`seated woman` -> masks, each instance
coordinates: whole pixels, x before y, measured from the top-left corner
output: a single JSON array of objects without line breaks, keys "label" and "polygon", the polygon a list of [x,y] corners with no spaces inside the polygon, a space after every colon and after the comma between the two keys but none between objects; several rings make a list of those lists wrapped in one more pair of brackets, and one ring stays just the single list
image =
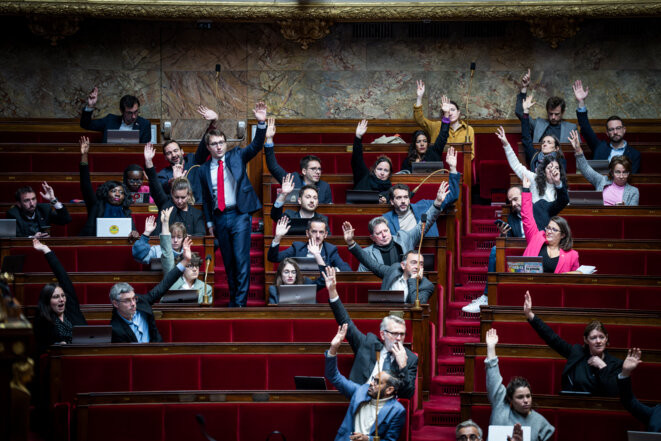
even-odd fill
[{"label": "seated woman", "polygon": [[572,249],[573,240],[570,228],[566,220],[558,216],[553,216],[544,230],[539,230],[533,214],[533,207],[530,188],[530,181],[524,176],[521,206],[521,214],[525,238],[527,243],[523,256],[541,256],[543,260],[543,272],[548,273],[561,273],[576,272],[579,266],[579,253]]},{"label": "seated woman", "polygon": [[386,156],[379,156],[370,169],[366,166],[363,156],[363,151],[362,136],[367,132],[367,120],[362,120],[358,125],[356,129],[351,162],[353,173],[354,190],[361,190],[376,191],[380,192],[379,197],[379,203],[386,203],[387,199],[387,193],[391,186],[390,177],[392,173],[392,161]]},{"label": "seated woman", "polygon": [[532,396],[529,382],[524,377],[513,377],[505,388],[500,372],[496,352],[496,346],[498,342],[497,330],[493,328],[487,331],[486,337],[487,353],[485,358],[487,395],[492,407],[489,425],[496,425],[511,426],[518,423],[522,426],[529,426],[531,430],[531,441],[545,441],[553,435],[555,428],[540,414],[532,409]]},{"label": "seated woman", "polygon": [[602,175],[594,170],[588,163],[583,153],[580,143],[580,138],[577,131],[573,130],[570,134],[570,141],[574,149],[576,161],[576,167],[581,173],[594,187],[598,191],[603,191],[603,197],[604,205],[620,205],[635,206],[639,204],[639,190],[628,183],[628,179],[631,173],[632,164],[628,157],[623,155],[613,157],[609,164],[609,173],[607,177]]},{"label": "seated woman", "polygon": [[[139,165],[135,164],[130,164],[124,169],[123,176],[123,183],[128,191],[127,196],[131,203],[138,203],[142,202],[140,198],[140,193],[150,193],[150,189],[148,185],[143,185],[144,170]],[[154,200],[150,197],[149,203],[154,203]]]},{"label": "seated woman", "polygon": [[[149,246],[149,238],[156,227],[156,221],[155,216],[150,216],[146,219],[144,232],[134,244],[132,248],[132,254],[135,260],[144,264],[148,264],[155,259],[162,259],[162,249],[161,245]],[[171,245],[175,258],[183,253],[183,243],[187,236],[186,226],[179,222],[170,226],[163,226],[162,234],[167,234],[170,238],[170,231],[172,232],[170,240]],[[161,211],[161,222],[164,218],[169,220],[169,217],[174,207],[169,208]],[[163,270],[165,275],[172,268],[166,269],[162,263]],[[168,217],[163,217],[166,212]]]},{"label": "seated woman", "polygon": [[[170,196],[166,193],[154,167],[153,160],[155,153],[155,149],[151,143],[147,143],[144,148],[145,170],[148,178],[152,196],[159,210],[174,206],[175,207],[170,218],[170,225],[179,222],[183,223],[186,227],[188,234],[195,236],[204,236],[206,232],[205,220],[202,212],[193,206],[195,203],[194,191],[190,181],[185,177],[177,175],[183,172],[183,167],[179,165],[173,167],[174,178],[170,184]],[[157,235],[162,229],[158,223],[155,231]]]},{"label": "seated woman", "polygon": [[529,165],[529,170],[536,171],[539,166],[546,156],[551,156],[557,160],[566,171],[566,160],[562,152],[559,140],[554,136],[548,135],[541,138],[541,150],[534,149],[532,134],[529,117],[529,111],[532,106],[536,104],[533,100],[532,94],[528,94],[523,101],[523,114],[521,120],[521,141],[525,151],[526,159]]},{"label": "seated woman", "polygon": [[314,280],[303,276],[298,264],[294,258],[285,258],[279,265],[276,274],[276,278],[275,285],[269,286],[269,304],[279,304],[279,287],[283,285],[317,285],[317,291],[318,291],[325,287],[325,281],[321,276]]},{"label": "seated woman", "polygon": [[[88,215],[86,223],[80,233],[81,236],[96,236],[96,222],[97,218],[132,218],[130,207],[131,200],[127,197],[128,189],[120,182],[112,180],[101,184],[94,193],[91,181],[89,168],[88,155],[90,146],[89,139],[84,136],[80,138],[81,156],[81,161],[79,166],[81,190],[86,207]],[[132,230],[129,237],[136,240],[139,236],[134,224],[132,221]]]},{"label": "seated woman", "polygon": [[535,203],[542,199],[552,203],[557,197],[556,188],[567,187],[565,167],[552,155],[546,155],[534,172],[528,170],[525,166],[521,164],[516,154],[512,149],[508,141],[502,125],[496,132],[497,137],[501,140],[506,156],[512,170],[522,181],[525,175],[531,182],[532,202]]},{"label": "seated woman", "polygon": [[72,342],[72,326],[87,325],[86,319],[81,311],[74,286],[67,273],[54,253],[49,247],[43,244],[37,239],[33,239],[33,246],[35,250],[43,252],[49,265],[59,283],[49,283],[42,288],[39,298],[35,322],[35,337],[39,354],[44,353],[52,344]]},{"label": "seated woman", "polygon": [[526,292],[523,308],[525,317],[536,332],[550,347],[568,360],[562,372],[562,390],[587,392],[599,396],[618,396],[617,376],[622,368],[623,362],[611,356],[606,350],[608,343],[608,334],[603,324],[598,321],[591,321],[584,330],[584,345],[571,345],[561,338],[532,311],[532,302],[530,294]]}]

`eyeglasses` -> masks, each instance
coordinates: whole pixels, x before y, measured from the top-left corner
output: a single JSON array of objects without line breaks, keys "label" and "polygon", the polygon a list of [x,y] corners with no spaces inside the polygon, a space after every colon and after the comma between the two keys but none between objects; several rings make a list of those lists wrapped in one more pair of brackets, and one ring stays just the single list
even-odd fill
[{"label": "eyeglasses", "polygon": [[608,128],[607,127],[607,132],[612,133],[610,132],[621,131],[623,128],[623,126],[616,126],[618,127]]},{"label": "eyeglasses", "polygon": [[469,434],[471,435],[461,435],[457,437],[456,438],[457,441],[477,441],[481,439],[479,435],[473,434]]},{"label": "eyeglasses", "polygon": [[392,336],[398,338],[404,338],[406,334],[405,332],[392,332],[388,330],[383,330]]},{"label": "eyeglasses", "polygon": [[144,181],[140,178],[129,178],[126,180],[130,183],[141,183]]},{"label": "eyeglasses", "polygon": [[136,297],[132,297],[132,298],[121,299],[120,298],[119,303],[128,304],[136,303],[137,300]]},{"label": "eyeglasses", "polygon": [[553,227],[547,226],[545,229],[546,232],[559,233],[560,231],[561,230]]}]

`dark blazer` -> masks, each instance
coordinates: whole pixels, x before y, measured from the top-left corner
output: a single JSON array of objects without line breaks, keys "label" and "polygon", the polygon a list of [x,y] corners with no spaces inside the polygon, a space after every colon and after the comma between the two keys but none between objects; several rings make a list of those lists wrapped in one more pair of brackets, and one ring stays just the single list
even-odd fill
[{"label": "dark blazer", "polygon": [[650,432],[661,432],[661,404],[651,407],[642,403],[633,395],[631,383],[631,377],[617,379],[618,388],[622,405],[635,417],[646,425],[646,430]]},{"label": "dark blazer", "polygon": [[[264,147],[264,154],[268,170],[275,179],[281,184],[284,178],[288,173],[277,162],[274,151],[274,147]],[[333,204],[331,186],[326,181],[321,180],[316,184],[319,194],[319,203],[328,204]],[[305,185],[303,176],[297,172],[293,172],[295,188],[299,189]]]},{"label": "dark blazer", "polygon": [[[383,347],[383,343],[372,333],[364,334],[360,332],[349,316],[339,297],[336,301],[330,303],[336,322],[340,325],[347,323],[348,327],[346,338],[350,344],[355,356],[349,379],[354,382],[360,384],[366,383],[372,373],[376,360],[376,351],[380,351]],[[417,372],[418,359],[417,355],[405,347],[407,357],[407,365],[402,373],[403,375],[403,383],[397,395],[404,398],[410,398],[414,395]],[[398,364],[394,363],[392,367],[395,374],[399,374],[400,370]]]},{"label": "dark blazer", "polygon": [[[122,123],[122,116],[119,115],[109,114],[105,117],[101,119],[92,119],[92,115],[93,111],[85,111],[83,108],[80,121],[80,125],[83,129],[103,132],[103,143],[107,143],[107,130],[118,130]],[[142,117],[138,117],[133,125],[133,130],[140,130],[139,139],[139,143],[148,143],[151,139],[151,126],[150,121]]]},{"label": "dark blazer", "polygon": [[[599,139],[593,130],[589,121],[587,109],[584,113],[577,110],[577,118],[581,131],[581,135],[583,136],[593,153],[593,159],[607,160],[612,149],[609,142]],[[638,173],[640,169],[640,164],[641,156],[639,152],[627,144],[625,148],[624,153],[630,160],[632,164],[631,173]]]},{"label": "dark blazer", "polygon": [[556,188],[556,198],[552,203],[542,198],[533,204],[533,215],[539,231],[545,228],[552,217],[557,215],[569,204],[569,198],[567,185],[564,185],[560,188]]},{"label": "dark blazer", "polygon": [[[546,118],[535,118],[530,120],[530,129],[532,129],[532,134],[534,142],[539,142],[543,136],[550,124],[549,120]],[[569,135],[572,130],[576,130],[576,125],[563,119],[560,123],[560,142],[565,143],[569,142]],[[525,114],[523,112],[523,101],[526,97],[526,93],[518,93],[515,108],[515,113],[518,119],[522,120]]]},{"label": "dark blazer", "polygon": [[[381,289],[384,290],[390,290],[394,282],[402,276],[403,270],[400,263],[395,263],[389,266],[378,262],[375,260],[359,246],[356,244],[348,250],[358,259],[358,261],[379,277],[383,279]],[[428,301],[435,291],[435,285],[424,276],[419,285],[419,299],[421,304],[428,304]],[[410,278],[407,280],[408,292],[406,303],[414,303],[416,296],[416,278]]]},{"label": "dark blazer", "polygon": [[[337,357],[330,357],[326,351],[325,358],[325,376],[343,395],[351,400],[344,418],[334,441],[346,441],[354,431],[356,414],[362,405],[372,399],[368,394],[369,385],[365,383],[359,384],[349,380],[339,373],[337,366]],[[399,437],[406,420],[406,410],[394,397],[382,403],[378,413],[379,431],[379,438],[384,441],[396,441]],[[375,424],[373,424],[368,435],[371,440],[375,434]]]},{"label": "dark blazer", "polygon": [[[92,236],[96,235],[96,219],[103,216],[105,209],[106,200],[97,200],[96,194],[92,186],[89,169],[89,165],[81,162],[79,168],[81,190],[88,214],[87,220],[83,228],[80,233],[80,236]],[[128,208],[124,208],[123,212],[126,217],[132,218],[131,210]],[[132,230],[136,230],[134,223],[132,219]]]},{"label": "dark blazer", "polygon": [[[193,189],[193,193],[196,201],[202,201],[202,195],[199,176],[200,167],[195,167],[196,164],[202,166],[209,156],[209,152],[207,149],[203,138],[198,147],[195,153],[189,153],[184,156],[184,170],[188,172],[187,177]],[[170,194],[170,180],[173,179],[173,169],[170,164],[158,172],[157,176],[166,194]]]},{"label": "dark blazer", "polygon": [[507,237],[523,237],[522,220],[519,214],[510,212],[508,216],[508,225],[510,225],[511,229],[507,234]]},{"label": "dark blazer", "polygon": [[[266,124],[262,123],[258,125],[255,137],[249,146],[244,148],[236,147],[226,153],[224,158],[230,171],[236,182],[236,208],[239,213],[252,213],[258,210],[262,207],[259,199],[253,188],[246,171],[246,164],[262,149],[265,137],[266,129]],[[210,172],[211,158],[201,166],[200,175],[200,182],[202,189],[202,198],[205,217],[207,222],[213,222],[213,213],[215,205],[214,196]],[[200,143],[205,143],[203,139]]]},{"label": "dark blazer", "polygon": [[[176,265],[172,270],[169,271],[158,285],[145,295],[136,295],[137,302],[136,309],[144,315],[148,325],[149,330],[150,342],[163,342],[162,337],[158,330],[152,308],[153,303],[157,302],[183,274]],[[112,343],[126,343],[137,342],[137,338],[130,327],[119,314],[116,308],[113,308],[111,321],[112,331]]]},{"label": "dark blazer", "polygon": [[[150,192],[159,210],[160,211],[168,208],[172,206],[174,207],[169,220],[169,225],[179,222],[185,223],[187,234],[197,236],[203,236],[207,233],[203,214],[200,210],[188,203],[188,211],[181,210],[174,205],[172,199],[164,190],[156,174],[154,167],[145,169],[149,182]],[[160,214],[157,218],[157,225],[152,235],[159,235],[161,231]]]},{"label": "dark blazer", "polygon": [[16,233],[17,237],[29,237],[40,231],[42,227],[52,225],[50,224],[64,225],[71,222],[71,218],[65,206],[60,209],[52,209],[50,204],[44,203],[39,203],[36,207],[34,220],[27,219],[20,208],[16,205],[11,207],[7,212],[7,219],[16,219]]},{"label": "dark blazer", "polygon": [[[289,248],[281,252],[279,250],[279,245],[273,246],[270,247],[267,255],[268,261],[273,262],[280,262],[286,258],[295,257],[306,257],[308,253],[307,247],[309,243],[303,242],[293,242]],[[322,245],[321,254],[322,257],[327,266],[337,267],[342,271],[352,271],[350,266],[340,258],[336,246],[324,241]]]},{"label": "dark blazer", "polygon": [[[307,277],[303,277],[303,285],[316,285],[317,292],[324,288],[325,288],[325,279],[321,276],[314,280]],[[277,285],[270,285],[269,288],[269,304],[279,304],[279,293]]]},{"label": "dark blazer", "polygon": [[[64,315],[69,322],[74,326],[87,325],[86,319],[81,311],[75,288],[66,271],[61,264],[54,252],[52,251],[44,255],[47,261],[60,286],[65,293],[66,299]],[[66,340],[57,332],[57,327],[50,321],[39,313],[35,319],[35,337],[39,354],[45,353],[49,346]]]},{"label": "dark blazer", "polygon": [[577,368],[584,368],[587,364],[590,355],[588,350],[581,344],[572,345],[566,342],[561,338],[547,325],[536,315],[529,323],[542,339],[554,350],[568,360],[562,372],[562,390],[588,391],[597,396],[618,396],[617,375],[621,370],[623,361],[611,356],[606,350],[604,353],[604,360],[607,366],[602,369],[588,368],[595,378],[596,384],[596,388],[592,390],[588,390],[581,384],[576,384],[575,379],[575,372]]},{"label": "dark blazer", "polygon": [[[439,134],[433,144],[430,144],[426,153],[425,153],[423,162],[439,162],[443,160],[443,154],[449,135],[449,131],[450,123],[442,120]],[[401,170],[405,170],[412,171],[412,165],[407,156],[402,163]]]}]

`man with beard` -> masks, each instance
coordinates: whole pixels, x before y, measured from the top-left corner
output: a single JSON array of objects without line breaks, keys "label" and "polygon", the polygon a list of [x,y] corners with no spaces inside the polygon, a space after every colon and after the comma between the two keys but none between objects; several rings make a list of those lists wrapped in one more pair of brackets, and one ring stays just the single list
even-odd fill
[{"label": "man with beard", "polygon": [[608,118],[606,122],[606,133],[609,139],[609,143],[598,138],[591,127],[588,117],[587,109],[585,105],[585,99],[587,98],[589,91],[588,87],[583,87],[581,80],[576,80],[573,86],[574,93],[578,104],[577,112],[577,116],[582,135],[593,152],[593,159],[610,160],[614,157],[624,155],[628,157],[632,163],[631,172],[635,174],[640,170],[640,153],[636,150],[628,145],[624,138],[626,129],[621,118],[615,115]]},{"label": "man with beard", "polygon": [[[284,210],[284,215],[291,219],[324,219],[328,225],[328,218],[316,211],[319,203],[319,192],[317,187],[313,185],[305,185],[300,188],[298,199],[299,210],[295,211],[290,209]],[[285,202],[288,198],[289,194],[294,190],[295,182],[293,174],[289,174],[283,179],[281,191],[274,203],[271,213],[271,219],[277,222],[283,215],[283,207]]]},{"label": "man with beard", "polygon": [[17,204],[9,209],[7,213],[7,218],[12,219],[16,219],[16,237],[28,237],[43,238],[49,236],[48,230],[51,223],[59,225],[64,225],[71,222],[71,218],[66,208],[55,196],[53,188],[45,182],[41,183],[44,192],[39,194],[50,204],[42,203],[37,203],[37,199],[35,191],[29,186],[19,188],[15,194]]},{"label": "man with beard", "polygon": [[[355,440],[370,441],[375,434],[375,422],[378,410],[378,435],[382,441],[397,441],[406,419],[406,410],[397,400],[396,395],[402,382],[393,372],[385,369],[379,371],[370,378],[369,382],[360,384],[349,380],[339,373],[337,366],[337,351],[345,337],[349,326],[344,324],[338,327],[338,331],[325,355],[325,376],[342,394],[351,399],[349,407],[336,436],[335,441]],[[379,399],[377,409],[377,396]]]}]

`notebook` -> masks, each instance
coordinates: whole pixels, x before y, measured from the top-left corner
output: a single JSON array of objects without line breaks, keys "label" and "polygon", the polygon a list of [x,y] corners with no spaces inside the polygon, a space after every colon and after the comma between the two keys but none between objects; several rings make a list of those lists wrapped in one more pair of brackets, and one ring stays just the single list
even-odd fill
[{"label": "notebook", "polygon": [[107,130],[107,143],[119,143],[117,144],[126,143],[139,143],[140,130],[116,130]]},{"label": "notebook", "polygon": [[603,195],[601,191],[573,191],[568,191],[570,201],[569,204],[572,205],[603,205]]},{"label": "notebook", "polygon": [[0,237],[16,237],[16,219],[0,219]]},{"label": "notebook", "polygon": [[543,273],[543,258],[540,256],[506,256],[507,272],[520,273]]},{"label": "notebook", "polygon": [[400,290],[368,290],[368,303],[404,303],[405,300],[404,295],[404,291]]},{"label": "notebook", "polygon": [[361,190],[347,190],[346,197],[346,204],[379,204],[379,191]]},{"label": "notebook", "polygon": [[183,289],[179,290],[170,290],[161,298],[160,303],[198,303],[199,294],[198,290],[194,289]]},{"label": "notebook", "polygon": [[444,163],[441,161],[431,161],[427,162],[414,162],[411,164],[412,168],[412,174],[426,174],[431,173],[437,170],[444,168]]},{"label": "notebook", "polygon": [[72,344],[86,344],[84,345],[111,343],[112,333],[112,329],[111,325],[88,325],[84,326],[74,326],[72,330]]},{"label": "notebook", "polygon": [[279,300],[279,304],[316,304],[316,297],[317,285],[280,285],[278,288]]},{"label": "notebook", "polygon": [[326,382],[324,377],[306,376],[294,376],[296,390],[327,390]]},{"label": "notebook", "polygon": [[[508,426],[494,425],[490,425],[488,431],[488,441],[507,441],[507,437],[512,435],[514,425]],[[531,441],[531,426],[522,426],[523,436],[523,441]]]},{"label": "notebook", "polygon": [[132,218],[97,218],[97,237],[128,237],[132,229]]}]

